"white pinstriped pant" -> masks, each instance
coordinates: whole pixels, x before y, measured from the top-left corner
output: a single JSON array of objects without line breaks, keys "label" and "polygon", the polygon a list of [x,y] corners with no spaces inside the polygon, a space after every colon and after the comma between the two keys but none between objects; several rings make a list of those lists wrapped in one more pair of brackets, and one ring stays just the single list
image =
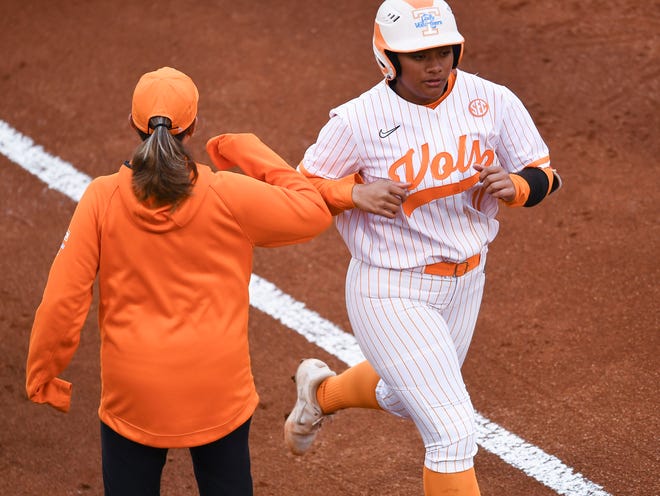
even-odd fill
[{"label": "white pinstriped pant", "polygon": [[443,277],[425,274],[421,271],[395,270],[371,266],[355,259],[351,260],[346,277],[346,298],[348,315],[356,338],[364,354],[381,378],[376,389],[377,398],[383,409],[401,417],[412,419],[420,433],[426,449],[425,466],[435,472],[453,473],[471,468],[477,450],[474,410],[460,372],[475,328],[485,281],[484,266],[486,257],[483,253],[480,266],[460,277]]}]

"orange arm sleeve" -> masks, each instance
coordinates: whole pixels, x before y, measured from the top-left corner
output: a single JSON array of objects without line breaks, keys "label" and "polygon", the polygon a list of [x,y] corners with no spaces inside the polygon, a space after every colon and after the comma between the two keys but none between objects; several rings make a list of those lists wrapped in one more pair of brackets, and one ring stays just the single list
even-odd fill
[{"label": "orange arm sleeve", "polygon": [[216,167],[222,170],[237,166],[250,178],[232,176],[232,182],[240,182],[240,191],[235,188],[227,188],[221,192],[227,199],[227,204],[243,228],[257,246],[277,246],[306,241],[321,233],[331,224],[332,218],[322,197],[309,180],[289,165],[277,154],[252,134],[224,134],[211,139],[207,144],[207,150]]},{"label": "orange arm sleeve", "polygon": [[352,193],[353,187],[357,184],[363,184],[363,180],[359,174],[354,174],[338,179],[328,179],[313,175],[306,170],[301,163],[299,167],[300,172],[305,175],[321,194],[332,215],[336,215],[345,210],[351,209],[355,207],[352,197]]},{"label": "orange arm sleeve", "polygon": [[514,185],[515,191],[515,195],[512,201],[504,202],[508,207],[518,207],[523,206],[526,202],[529,196],[530,192],[530,186],[524,178],[514,173],[508,175],[512,181]]},{"label": "orange arm sleeve", "polygon": [[52,264],[42,299],[36,312],[30,338],[26,369],[26,390],[29,400],[38,403],[46,403],[61,411],[65,412],[69,410],[72,391],[72,384],[58,377],[69,364],[78,346],[81,332],[92,301],[92,289],[98,268],[99,246],[96,217],[97,201],[94,187],[90,186],[78,204],[74,213],[65,239]]},{"label": "orange arm sleeve", "polygon": [[537,204],[544,198],[559,187],[559,184],[555,184],[559,177],[554,170],[549,167],[541,168],[530,166],[517,173],[508,174],[515,187],[515,195],[514,199],[508,202],[504,202],[507,206],[514,207],[518,207],[522,206],[529,207]]}]

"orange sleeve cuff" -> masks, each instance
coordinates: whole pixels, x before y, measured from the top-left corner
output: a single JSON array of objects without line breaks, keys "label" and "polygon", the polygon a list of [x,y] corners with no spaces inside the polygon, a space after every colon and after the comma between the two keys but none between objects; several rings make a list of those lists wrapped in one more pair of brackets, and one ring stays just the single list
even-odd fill
[{"label": "orange sleeve cuff", "polygon": [[28,396],[30,400],[36,403],[46,403],[59,410],[66,413],[70,408],[72,385],[71,383],[58,378],[55,378],[50,381],[35,387],[28,384],[27,389]]},{"label": "orange sleeve cuff", "polygon": [[328,179],[313,175],[300,164],[299,171],[308,178],[321,194],[332,215],[336,215],[345,210],[351,209],[355,207],[352,197],[352,193],[353,187],[357,184],[362,184],[363,180],[359,174],[354,174],[338,179]]},{"label": "orange sleeve cuff", "polygon": [[514,185],[515,190],[515,194],[514,198],[510,201],[504,202],[507,206],[512,207],[519,207],[524,205],[529,197],[530,191],[530,187],[528,182],[522,177],[516,174],[509,174],[509,176],[512,181]]},{"label": "orange sleeve cuff", "polygon": [[224,171],[229,170],[237,165],[228,159],[220,152],[220,145],[229,138],[225,136],[221,135],[220,136],[216,136],[208,140],[206,146],[206,150],[216,168],[219,170]]},{"label": "orange sleeve cuff", "polygon": [[550,194],[552,192],[553,186],[555,179],[555,177],[553,169],[549,167],[546,167],[541,169],[546,175],[548,178],[548,184],[549,184],[546,196]]}]

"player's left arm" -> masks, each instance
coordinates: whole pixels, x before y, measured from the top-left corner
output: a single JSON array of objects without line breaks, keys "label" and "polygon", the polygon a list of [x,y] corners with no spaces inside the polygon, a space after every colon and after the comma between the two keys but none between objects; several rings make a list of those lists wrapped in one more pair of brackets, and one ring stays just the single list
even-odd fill
[{"label": "player's left arm", "polygon": [[506,89],[503,100],[504,109],[500,129],[500,142],[496,152],[502,167],[492,166],[480,171],[482,183],[493,191],[493,195],[512,207],[530,207],[536,205],[549,195],[561,188],[562,182],[560,175],[551,165],[548,149],[529,113],[517,96]]},{"label": "player's left arm", "polygon": [[517,207],[517,206],[530,207],[536,205],[549,195],[556,191],[561,187],[562,182],[558,172],[550,167],[543,167],[527,166],[519,172],[509,174],[515,188],[515,194],[513,198],[505,202],[508,206]]},{"label": "player's left arm", "polygon": [[503,201],[507,205],[513,207],[523,206],[530,207],[538,204],[546,197],[561,187],[561,178],[555,170],[549,167],[528,166],[518,172],[510,173],[500,166],[492,166],[486,167],[476,164],[472,167],[480,173],[480,182],[488,194]]}]

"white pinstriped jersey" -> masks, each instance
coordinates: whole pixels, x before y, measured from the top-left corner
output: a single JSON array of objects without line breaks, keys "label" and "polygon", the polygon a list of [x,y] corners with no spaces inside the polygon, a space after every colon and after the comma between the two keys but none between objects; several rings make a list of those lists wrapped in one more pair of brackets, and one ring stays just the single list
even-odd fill
[{"label": "white pinstriped jersey", "polygon": [[411,182],[410,195],[394,220],[375,215],[356,208],[342,212],[336,219],[337,227],[354,258],[376,266],[398,269],[419,267],[443,260],[459,262],[481,252],[497,233],[499,224],[495,218],[499,202],[482,191],[472,164],[500,165],[509,172],[517,172],[527,166],[546,167],[550,165],[548,149],[521,101],[507,88],[457,69],[453,87],[435,109],[411,103],[400,97],[383,81],[358,97],[332,110],[329,121],[320,131],[317,142],[306,151],[302,164],[310,174],[334,180],[358,172],[366,183],[382,178]]}]

